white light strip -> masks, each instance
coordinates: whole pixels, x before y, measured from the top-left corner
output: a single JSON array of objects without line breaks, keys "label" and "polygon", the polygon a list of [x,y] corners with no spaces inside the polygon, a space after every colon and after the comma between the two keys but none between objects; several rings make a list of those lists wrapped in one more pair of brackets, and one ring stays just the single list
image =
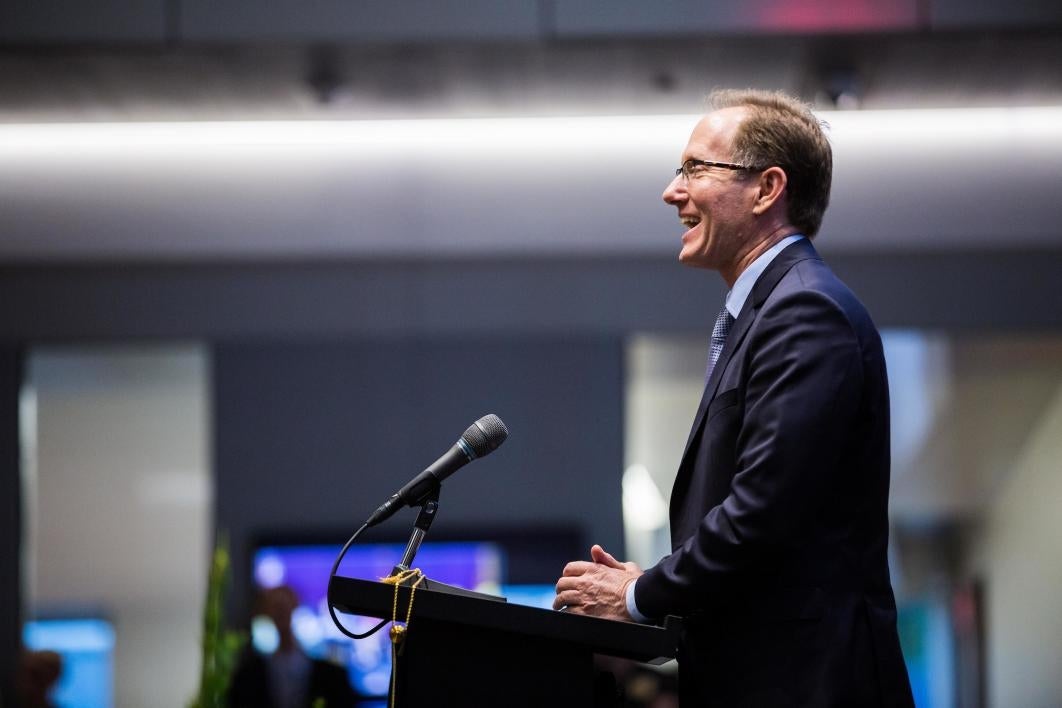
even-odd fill
[{"label": "white light strip", "polygon": [[74,152],[139,153],[145,150],[161,150],[295,148],[365,149],[387,146],[406,152],[415,147],[427,147],[433,152],[464,152],[479,145],[497,155],[500,144],[517,153],[554,151],[574,145],[610,145],[614,150],[616,137],[664,128],[663,138],[674,144],[677,130],[688,131],[696,120],[696,116],[635,116],[631,117],[601,117],[332,121],[219,122],[0,125],[0,153],[69,153]]},{"label": "white light strip", "polygon": [[1010,107],[1006,108],[967,108],[818,112],[819,116],[831,126],[831,134],[884,147],[891,143],[909,144],[915,142],[933,145],[941,142],[971,144],[980,141],[1006,141],[1018,138],[1024,142],[1042,137],[1062,137],[1062,107]]},{"label": "white light strip", "polygon": [[[185,151],[198,149],[327,148],[379,148],[385,146],[407,152],[411,147],[444,153],[474,151],[498,154],[499,149],[518,154],[553,152],[575,146],[585,149],[604,148],[623,154],[622,141],[638,135],[640,144],[666,142],[677,153],[699,115],[677,115],[334,121],[268,121],[125,123],[15,124],[0,125],[0,155],[68,155],[80,153],[141,154],[146,150]],[[1006,108],[931,109],[818,112],[831,126],[831,135],[854,140],[880,142],[889,136],[918,142],[992,140],[1017,135],[1027,138],[1062,136],[1062,107],[1018,107]]]},{"label": "white light strip", "polygon": [[[390,254],[576,252],[665,252],[677,242],[675,215],[660,199],[699,115],[665,115],[422,120],[0,125],[0,184],[8,227],[0,238],[0,257],[96,256],[177,257],[256,254]],[[1059,166],[1062,162],[1062,107],[823,112],[835,150],[835,187],[823,234],[840,248],[909,248],[998,243],[1002,233],[1010,244],[1057,244]]]}]

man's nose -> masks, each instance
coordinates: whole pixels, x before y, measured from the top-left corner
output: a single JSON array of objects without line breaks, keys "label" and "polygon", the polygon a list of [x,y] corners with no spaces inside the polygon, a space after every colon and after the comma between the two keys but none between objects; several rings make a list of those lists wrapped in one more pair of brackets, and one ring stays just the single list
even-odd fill
[{"label": "man's nose", "polygon": [[670,205],[677,205],[686,199],[686,181],[683,175],[679,174],[674,177],[662,194],[662,199]]}]

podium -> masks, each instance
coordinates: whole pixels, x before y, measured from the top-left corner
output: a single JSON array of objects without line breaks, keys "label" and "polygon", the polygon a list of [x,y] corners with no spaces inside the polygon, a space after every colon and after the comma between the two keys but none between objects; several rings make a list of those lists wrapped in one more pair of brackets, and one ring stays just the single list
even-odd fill
[{"label": "podium", "polygon": [[[408,708],[434,708],[439,706],[528,708],[593,707],[594,703],[594,653],[651,663],[662,663],[675,655],[680,627],[673,617],[662,627],[621,622],[509,604],[503,600],[453,594],[421,587],[416,590],[409,630],[398,663],[396,705]],[[333,581],[329,599],[340,612],[391,619],[394,605],[394,585],[337,576]],[[410,588],[399,587],[398,607],[400,619],[405,617]]]}]

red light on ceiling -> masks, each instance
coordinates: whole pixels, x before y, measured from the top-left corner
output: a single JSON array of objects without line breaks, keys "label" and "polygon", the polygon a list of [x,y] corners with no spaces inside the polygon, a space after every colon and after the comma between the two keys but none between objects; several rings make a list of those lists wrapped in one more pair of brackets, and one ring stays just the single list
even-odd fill
[{"label": "red light on ceiling", "polygon": [[848,0],[844,2],[830,2],[826,0],[762,0],[754,11],[756,24],[759,29],[784,32],[855,31],[914,28],[918,25],[916,0]]}]

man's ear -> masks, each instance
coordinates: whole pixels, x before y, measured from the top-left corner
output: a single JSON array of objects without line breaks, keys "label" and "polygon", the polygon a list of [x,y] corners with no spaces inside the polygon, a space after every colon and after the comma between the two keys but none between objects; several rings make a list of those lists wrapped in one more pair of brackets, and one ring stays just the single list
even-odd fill
[{"label": "man's ear", "polygon": [[760,173],[757,184],[758,188],[756,199],[753,206],[753,214],[760,215],[766,212],[782,197],[787,185],[787,177],[783,169],[777,166],[772,166]]}]

